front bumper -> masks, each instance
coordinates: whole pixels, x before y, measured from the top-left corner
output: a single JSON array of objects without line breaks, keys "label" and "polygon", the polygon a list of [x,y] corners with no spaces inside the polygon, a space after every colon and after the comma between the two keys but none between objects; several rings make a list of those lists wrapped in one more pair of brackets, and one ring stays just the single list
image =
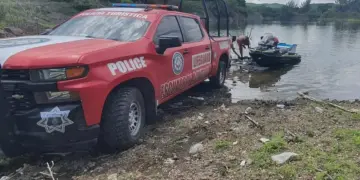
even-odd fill
[{"label": "front bumper", "polygon": [[14,122],[14,133],[16,141],[26,148],[32,151],[51,152],[87,151],[97,143],[97,139],[100,130],[99,125],[87,126],[84,118],[82,109],[80,104],[73,104],[69,105],[61,105],[38,108],[25,112],[19,113],[10,117],[10,120]]},{"label": "front bumper", "polygon": [[35,152],[62,152],[87,151],[96,145],[100,129],[100,125],[94,125],[88,126],[84,117],[84,114],[81,102],[62,103],[50,104],[36,104],[34,97],[33,92],[52,91],[58,91],[57,84],[55,83],[35,83],[24,80],[6,80],[2,79],[1,81],[0,88],[2,88],[4,98],[0,99],[0,101],[4,101],[8,102],[9,106],[6,118],[1,121],[10,123],[12,128],[11,133],[15,141],[30,151]]}]

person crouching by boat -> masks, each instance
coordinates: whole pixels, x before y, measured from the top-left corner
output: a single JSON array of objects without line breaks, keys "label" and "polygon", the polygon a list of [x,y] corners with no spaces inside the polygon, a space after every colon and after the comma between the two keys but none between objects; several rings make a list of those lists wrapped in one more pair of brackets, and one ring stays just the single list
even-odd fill
[{"label": "person crouching by boat", "polygon": [[259,43],[259,45],[264,45],[271,48],[272,47],[276,48],[279,43],[279,41],[278,37],[275,36],[270,33],[267,33],[265,36],[265,40],[263,35],[262,37],[261,35],[260,39],[261,39]]},{"label": "person crouching by boat", "polygon": [[238,37],[237,40],[236,39],[239,48],[241,59],[243,59],[243,47],[245,50],[247,45],[249,49],[250,48],[250,44],[249,37],[247,36],[242,35]]}]

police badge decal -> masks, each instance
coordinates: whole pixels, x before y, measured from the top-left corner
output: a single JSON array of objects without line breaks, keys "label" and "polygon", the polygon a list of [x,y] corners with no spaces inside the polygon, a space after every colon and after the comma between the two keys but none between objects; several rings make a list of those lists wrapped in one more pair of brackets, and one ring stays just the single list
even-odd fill
[{"label": "police badge decal", "polygon": [[184,58],[182,54],[178,52],[175,52],[172,58],[172,67],[174,74],[179,75],[183,71],[184,67]]}]

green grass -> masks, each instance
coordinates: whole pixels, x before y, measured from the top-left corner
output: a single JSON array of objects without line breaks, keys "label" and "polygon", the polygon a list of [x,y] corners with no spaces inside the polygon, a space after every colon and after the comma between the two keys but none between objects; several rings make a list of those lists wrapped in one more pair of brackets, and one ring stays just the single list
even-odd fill
[{"label": "green grass", "polygon": [[254,162],[255,166],[261,167],[265,167],[271,165],[272,163],[271,156],[282,151],[286,149],[287,143],[284,139],[283,136],[284,136],[283,132],[278,132],[272,137],[270,141],[264,144],[261,148],[251,155]]},{"label": "green grass", "polygon": [[226,149],[226,148],[230,147],[231,143],[230,141],[222,140],[218,140],[220,141],[216,141],[215,145],[215,149],[218,150]]},{"label": "green grass", "polygon": [[354,146],[358,148],[360,148],[360,130],[355,130],[343,129],[339,129],[334,132],[335,136],[341,143],[342,141],[343,148],[351,148]]},{"label": "green grass", "polygon": [[296,167],[293,165],[287,164],[283,166],[282,166],[277,169],[277,173],[281,174],[285,179],[292,179],[296,177],[297,173]]},{"label": "green grass", "polygon": [[[288,143],[284,140],[282,132],[279,132],[274,135],[269,142],[265,144],[259,149],[251,154],[254,163],[253,163],[252,168],[259,169],[257,168],[265,169],[269,176],[275,176],[274,178],[280,176],[287,180],[297,179],[304,176],[311,177],[317,180],[325,180],[331,177],[336,180],[356,179],[360,174],[360,168],[358,160],[358,154],[360,146],[360,130],[342,129],[337,129],[329,135],[315,138],[311,137],[304,138],[304,142]],[[296,161],[292,161],[282,165],[278,165],[271,160],[271,156],[286,151],[290,151],[299,154],[299,155]]]},{"label": "green grass", "polygon": [[349,18],[351,19],[347,19],[348,22],[353,23],[360,23],[360,19]]},{"label": "green grass", "polygon": [[352,114],[351,118],[354,120],[360,120],[360,114],[359,113],[355,113],[353,114]]}]

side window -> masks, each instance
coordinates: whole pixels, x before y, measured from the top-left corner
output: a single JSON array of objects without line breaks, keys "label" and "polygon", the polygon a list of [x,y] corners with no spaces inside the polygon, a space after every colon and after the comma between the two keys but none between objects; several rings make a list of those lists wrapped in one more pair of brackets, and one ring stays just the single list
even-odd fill
[{"label": "side window", "polygon": [[197,42],[204,38],[202,37],[204,36],[202,30],[201,30],[199,22],[195,19],[186,17],[179,17],[179,20],[181,25],[184,32],[183,31],[185,38],[185,42]]},{"label": "side window", "polygon": [[175,16],[165,16],[161,21],[159,25],[158,26],[156,33],[153,39],[155,44],[158,44],[159,38],[160,36],[165,35],[174,36],[178,36],[183,43],[183,38],[181,33],[179,25]]}]

